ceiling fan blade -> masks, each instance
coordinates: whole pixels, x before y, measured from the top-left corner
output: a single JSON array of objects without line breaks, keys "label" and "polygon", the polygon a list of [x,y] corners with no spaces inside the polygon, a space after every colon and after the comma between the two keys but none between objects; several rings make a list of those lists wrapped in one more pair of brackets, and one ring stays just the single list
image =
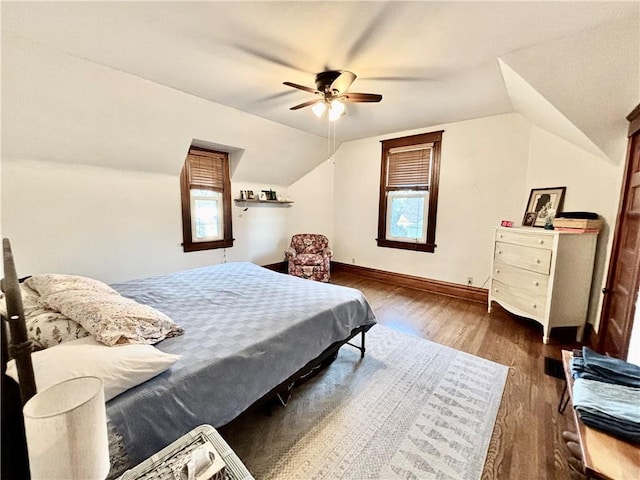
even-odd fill
[{"label": "ceiling fan blade", "polygon": [[324,101],[321,99],[313,99],[315,100],[308,101],[290,108],[290,110],[295,110],[309,106],[310,106],[319,102]]},{"label": "ceiling fan blade", "polygon": [[310,87],[308,87],[300,85],[290,82],[283,82],[283,84],[301,90],[312,93],[317,93],[317,90]]},{"label": "ceiling fan blade", "polygon": [[360,93],[347,93],[342,96],[346,102],[354,103],[367,102],[374,102],[374,103],[382,101],[382,95],[378,94]]},{"label": "ceiling fan blade", "polygon": [[330,90],[332,92],[336,91],[339,93],[345,93],[349,86],[354,82],[357,77],[354,73],[347,71],[342,71],[340,75],[331,83]]}]

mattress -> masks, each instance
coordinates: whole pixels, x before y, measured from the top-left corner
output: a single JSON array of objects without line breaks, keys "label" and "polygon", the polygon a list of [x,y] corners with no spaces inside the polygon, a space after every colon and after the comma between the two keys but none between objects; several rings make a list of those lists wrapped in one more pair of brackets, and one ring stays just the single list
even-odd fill
[{"label": "mattress", "polygon": [[125,451],[129,467],[138,463],[202,423],[220,427],[229,422],[266,394],[324,351],[331,344],[346,339],[354,329],[375,324],[375,317],[369,304],[360,290],[307,280],[274,272],[250,263],[241,262],[210,266],[112,285],[120,294],[162,311],[185,329],[184,335],[163,340],[155,346],[165,352],[182,355],[181,359],[164,373],[119,395],[106,404],[110,435],[118,440]]}]

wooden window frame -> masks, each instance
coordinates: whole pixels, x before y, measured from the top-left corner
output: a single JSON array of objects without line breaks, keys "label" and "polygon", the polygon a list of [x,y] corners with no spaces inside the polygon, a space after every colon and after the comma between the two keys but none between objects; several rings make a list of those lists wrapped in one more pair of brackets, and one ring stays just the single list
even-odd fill
[{"label": "wooden window frame", "polygon": [[[180,174],[182,214],[183,240],[182,246],[185,252],[189,252],[232,247],[234,241],[232,233],[232,222],[231,191],[229,161],[228,153],[215,151],[201,148],[191,147]],[[203,188],[190,182],[190,155],[209,156],[217,158],[223,157],[222,188],[209,188],[212,190],[222,192],[223,208],[223,238],[219,240],[199,242],[194,242],[192,234],[191,204],[190,191],[193,188]]]},{"label": "wooden window frame", "polygon": [[[379,204],[378,231],[377,246],[384,247],[433,253],[437,245],[435,241],[438,197],[442,134],[445,131],[437,131],[422,134],[414,135],[381,141],[382,145]],[[391,240],[387,240],[387,192],[391,190],[387,187],[388,159],[389,150],[393,148],[404,147],[433,143],[428,191],[429,193],[427,222],[426,242],[408,242]]]}]

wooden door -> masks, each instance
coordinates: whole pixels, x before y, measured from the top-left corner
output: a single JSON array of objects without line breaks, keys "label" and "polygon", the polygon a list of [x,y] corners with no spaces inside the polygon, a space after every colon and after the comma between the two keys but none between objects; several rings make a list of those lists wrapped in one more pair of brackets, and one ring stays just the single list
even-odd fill
[{"label": "wooden door", "polygon": [[640,118],[640,104],[627,118],[630,122],[628,152],[617,223],[614,237],[613,248],[606,285],[599,337],[598,351],[619,358],[626,359],[627,355],[640,283]]}]

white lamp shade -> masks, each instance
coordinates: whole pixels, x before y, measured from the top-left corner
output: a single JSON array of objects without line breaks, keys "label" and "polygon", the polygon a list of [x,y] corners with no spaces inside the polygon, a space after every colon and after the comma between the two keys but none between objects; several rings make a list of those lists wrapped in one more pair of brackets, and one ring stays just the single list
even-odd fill
[{"label": "white lamp shade", "polygon": [[312,110],[314,114],[315,115],[319,118],[321,118],[325,111],[327,107],[326,103],[324,102],[318,102],[312,106]]},{"label": "white lamp shade", "polygon": [[340,116],[344,114],[345,110],[345,104],[338,100],[336,99],[331,101],[329,112],[329,120],[334,121],[340,118]]},{"label": "white lamp shade", "polygon": [[32,480],[47,479],[65,479],[74,480],[105,479],[110,469],[104,391],[102,381],[96,377],[79,377],[59,383],[37,394],[26,403],[23,409],[31,475]]}]

